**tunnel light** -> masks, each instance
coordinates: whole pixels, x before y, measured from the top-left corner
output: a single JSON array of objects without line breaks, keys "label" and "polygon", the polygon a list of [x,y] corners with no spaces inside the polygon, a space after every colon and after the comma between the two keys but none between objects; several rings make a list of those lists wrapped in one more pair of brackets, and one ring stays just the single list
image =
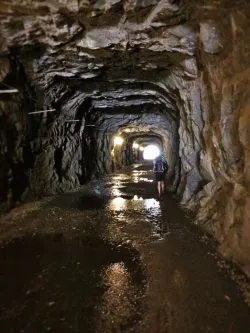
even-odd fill
[{"label": "tunnel light", "polygon": [[143,154],[143,158],[146,160],[153,160],[160,155],[160,150],[158,146],[154,145],[149,145],[145,147]]},{"label": "tunnel light", "polygon": [[114,144],[117,145],[122,145],[124,141],[124,139],[122,137],[118,136],[117,135],[114,139]]},{"label": "tunnel light", "polygon": [[140,146],[142,147],[139,147],[140,152],[141,151],[144,151],[144,147]]},{"label": "tunnel light", "polygon": [[137,143],[133,143],[133,147],[134,149],[138,149],[139,148],[139,144]]}]

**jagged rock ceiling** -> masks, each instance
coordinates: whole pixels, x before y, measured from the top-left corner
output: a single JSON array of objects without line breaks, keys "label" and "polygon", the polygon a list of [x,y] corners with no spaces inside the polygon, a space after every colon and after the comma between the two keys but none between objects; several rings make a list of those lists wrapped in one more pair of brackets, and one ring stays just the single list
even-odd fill
[{"label": "jagged rock ceiling", "polygon": [[[2,50],[13,49],[18,55],[25,67],[26,74],[35,85],[37,91],[41,90],[50,95],[48,103],[62,96],[63,92],[69,94],[69,84],[72,90],[76,91],[76,85],[93,97],[95,104],[100,107],[127,104],[131,98],[135,105],[146,103],[152,103],[151,98],[158,104],[161,100],[171,109],[177,96],[174,92],[177,78],[194,78],[197,74],[197,68],[194,56],[195,52],[196,36],[194,29],[188,20],[190,1],[183,1],[182,6],[178,5],[178,1],[143,2],[125,1],[42,1],[3,1],[0,11],[3,16],[1,23],[1,30],[3,34]],[[138,87],[141,93],[136,91],[132,92],[128,85],[132,82],[142,82],[142,87]],[[169,84],[168,95],[166,85],[160,83],[163,78],[165,82],[167,76],[173,87]],[[143,86],[147,82],[156,83],[147,90]],[[51,94],[54,89],[57,96]],[[113,85],[113,89],[106,86]],[[89,84],[85,82],[92,79]]]},{"label": "jagged rock ceiling", "polygon": [[[74,0],[2,0],[0,6],[0,63],[1,91],[7,87],[19,89],[17,94],[0,94],[0,201],[11,203],[21,200],[29,192],[41,195],[69,190],[78,186],[91,177],[111,170],[110,150],[113,135],[122,134],[128,142],[145,135],[159,137],[170,160],[170,171],[175,190],[190,207],[199,209],[198,221],[221,243],[223,253],[234,258],[246,271],[250,273],[249,248],[250,237],[249,218],[249,184],[250,180],[249,127],[250,5],[246,0]],[[42,109],[56,109],[52,113],[33,115],[27,113]]]},{"label": "jagged rock ceiling", "polygon": [[[194,56],[196,39],[195,30],[188,20],[192,3],[186,0],[180,5],[178,1],[143,2],[109,1],[76,2],[72,1],[57,2],[23,1],[2,2],[1,8],[2,53],[11,53],[11,60],[6,62],[7,83],[12,60],[22,65],[28,82],[32,82],[32,88],[28,98],[30,106],[35,110],[56,108],[57,113],[50,115],[45,119],[38,116],[31,116],[31,133],[35,125],[39,126],[39,137],[43,139],[42,144],[36,137],[33,144],[52,157],[39,162],[45,164],[43,168],[48,168],[52,162],[54,146],[62,145],[66,137],[68,141],[67,147],[73,142],[77,143],[76,136],[84,135],[89,143],[95,140],[100,151],[110,150],[112,143],[111,137],[116,133],[121,133],[129,139],[128,132],[160,135],[166,147],[178,147],[176,140],[180,113],[177,105],[180,98],[179,90],[184,78],[189,81],[197,75],[196,61]],[[110,169],[110,162],[99,155],[95,158],[96,172]],[[170,150],[169,155],[175,161],[177,148]],[[48,191],[48,186],[39,186],[38,193],[43,188]],[[78,124],[68,123],[72,120],[78,120]],[[89,128],[87,124],[95,124],[95,128]],[[49,185],[52,191],[56,190]],[[56,143],[50,144],[55,139]]]}]

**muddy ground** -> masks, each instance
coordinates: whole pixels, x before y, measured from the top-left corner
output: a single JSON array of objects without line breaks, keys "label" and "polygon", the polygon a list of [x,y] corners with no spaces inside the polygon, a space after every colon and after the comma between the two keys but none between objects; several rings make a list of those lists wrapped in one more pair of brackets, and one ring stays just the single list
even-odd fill
[{"label": "muddy ground", "polygon": [[25,204],[2,216],[0,222],[0,333],[41,333],[45,332],[66,333],[117,333],[121,332],[156,333],[250,333],[250,309],[246,303],[249,299],[248,280],[234,268],[219,257],[213,243],[192,224],[190,220],[171,196],[167,194],[161,201],[157,198],[153,176],[148,170],[140,166],[135,166],[122,173],[113,174],[98,181],[94,181],[78,191]]}]

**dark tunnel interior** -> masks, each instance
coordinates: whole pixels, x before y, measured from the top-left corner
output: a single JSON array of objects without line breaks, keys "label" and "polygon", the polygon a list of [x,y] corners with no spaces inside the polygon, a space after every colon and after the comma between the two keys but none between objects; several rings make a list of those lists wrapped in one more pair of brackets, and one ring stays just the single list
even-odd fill
[{"label": "dark tunnel interior", "polygon": [[[33,1],[28,9],[28,0],[3,1],[1,9],[0,96],[0,200],[1,210],[7,210],[31,198],[70,191],[90,181],[135,162],[134,141],[143,147],[147,141],[158,142],[169,162],[168,182],[170,191],[176,194],[187,208],[199,212],[199,221],[214,221],[206,227],[218,241],[227,244],[232,240],[220,236],[229,228],[220,224],[222,215],[245,217],[247,213],[249,188],[249,126],[247,73],[249,65],[247,49],[248,42],[248,4],[243,1],[228,1],[226,12],[223,0],[209,0],[206,6],[203,0],[161,1],[92,1],[63,1],[64,5],[58,3],[39,5],[39,1]],[[242,202],[239,214],[234,208],[234,204],[223,205],[232,202]],[[114,146],[114,137],[123,137],[123,144]],[[214,212],[217,200],[221,203],[221,211],[217,216]],[[246,257],[241,250],[237,251],[244,262]],[[242,232],[247,233],[246,245],[250,232],[243,227]],[[229,47],[232,36],[238,41]],[[143,163],[142,153],[135,159]],[[221,191],[227,198],[222,203]]]},{"label": "dark tunnel interior", "polygon": [[[80,191],[89,190],[92,194],[88,197],[83,195],[82,208],[95,206],[104,209],[109,203],[102,185],[103,179],[116,182],[122,188],[125,181],[139,192],[134,196],[132,191],[116,199],[122,210],[126,205],[133,211],[135,202],[152,212],[162,206],[151,206],[156,182],[145,184],[147,193],[144,198],[139,184],[133,185],[133,175],[142,172],[141,179],[146,178],[144,171],[152,176],[153,162],[158,153],[163,153],[168,163],[168,169],[165,181],[169,202],[176,200],[176,206],[194,218],[193,223],[216,243],[220,254],[239,268],[249,279],[250,275],[250,56],[250,3],[246,0],[53,0],[2,0],[0,4],[0,215],[13,214],[23,207],[52,201],[59,195],[65,198],[67,209],[74,200],[75,214],[81,201]],[[168,214],[157,215],[160,220],[171,218],[171,203]],[[184,285],[185,281],[176,273],[174,283]],[[9,223],[3,223],[3,235],[8,235]],[[98,241],[96,241],[115,257],[111,248]],[[76,193],[76,199],[72,200],[71,193]],[[66,248],[74,246],[67,243]]]}]

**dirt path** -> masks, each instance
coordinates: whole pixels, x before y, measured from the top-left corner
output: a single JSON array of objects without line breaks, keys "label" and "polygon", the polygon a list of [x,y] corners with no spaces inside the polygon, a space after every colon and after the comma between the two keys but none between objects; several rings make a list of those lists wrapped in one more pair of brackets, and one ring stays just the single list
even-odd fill
[{"label": "dirt path", "polygon": [[4,333],[41,333],[45,332],[66,333],[111,333],[125,332],[148,333],[250,333],[250,310],[236,284],[231,280],[223,262],[214,253],[210,245],[204,241],[205,237],[192,227],[174,200],[167,196],[161,202],[156,199],[152,177],[147,171],[139,168],[134,168],[125,173],[112,175],[78,191],[34,203],[23,205],[1,219],[0,226],[0,331]]}]

